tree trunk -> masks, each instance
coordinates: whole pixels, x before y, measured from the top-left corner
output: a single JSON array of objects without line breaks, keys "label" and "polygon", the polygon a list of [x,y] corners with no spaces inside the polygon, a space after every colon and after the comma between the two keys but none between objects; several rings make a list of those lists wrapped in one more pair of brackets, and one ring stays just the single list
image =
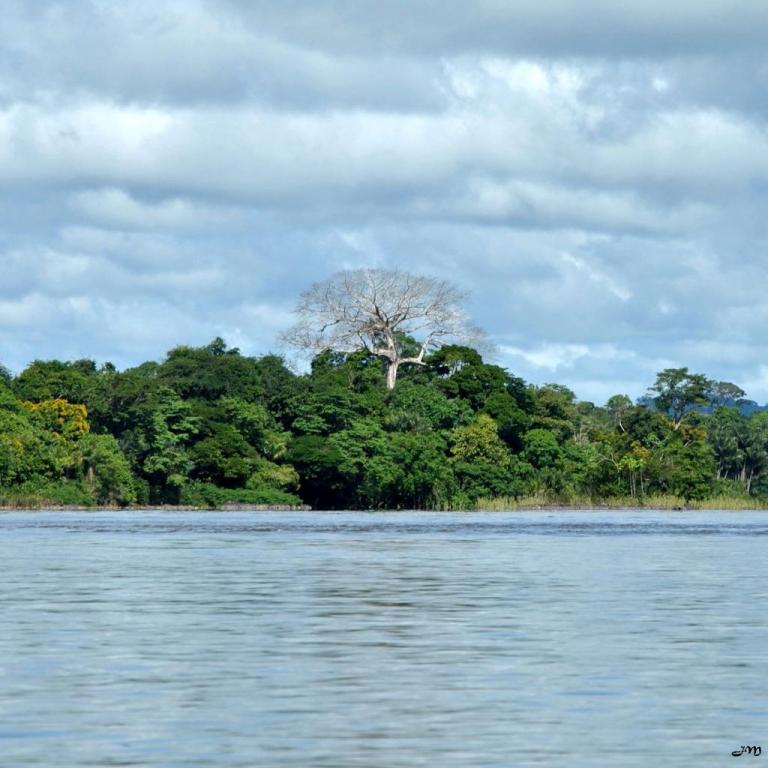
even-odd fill
[{"label": "tree trunk", "polygon": [[386,385],[388,390],[393,390],[395,386],[397,378],[398,369],[400,361],[398,360],[390,360],[387,369]]}]

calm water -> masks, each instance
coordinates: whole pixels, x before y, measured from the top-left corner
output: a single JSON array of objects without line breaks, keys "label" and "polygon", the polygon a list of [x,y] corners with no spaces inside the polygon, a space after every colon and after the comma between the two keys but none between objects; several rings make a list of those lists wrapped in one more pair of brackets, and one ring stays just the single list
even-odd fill
[{"label": "calm water", "polygon": [[4,766],[207,766],[322,767],[668,766],[726,765],[741,745],[763,745],[764,756],[740,758],[757,764],[768,758],[768,588],[767,573],[768,515],[741,513],[562,512],[463,514],[386,513],[133,513],[0,513],[0,765]]}]

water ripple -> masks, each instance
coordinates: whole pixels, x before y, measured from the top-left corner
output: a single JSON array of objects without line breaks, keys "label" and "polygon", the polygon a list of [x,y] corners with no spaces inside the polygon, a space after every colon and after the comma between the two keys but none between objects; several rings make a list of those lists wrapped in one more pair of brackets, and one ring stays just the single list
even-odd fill
[{"label": "water ripple", "polygon": [[549,511],[522,513],[349,513],[12,512],[0,514],[0,608],[0,764],[16,767],[169,766],[344,768],[355,766],[672,766],[722,764],[740,744],[757,743],[764,729],[768,592],[765,581],[767,516],[757,513],[579,512]]}]

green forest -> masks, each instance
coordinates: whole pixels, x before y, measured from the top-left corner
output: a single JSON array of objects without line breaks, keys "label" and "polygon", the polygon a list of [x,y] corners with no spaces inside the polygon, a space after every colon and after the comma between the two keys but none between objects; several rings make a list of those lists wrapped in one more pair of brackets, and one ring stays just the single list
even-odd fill
[{"label": "green forest", "polygon": [[35,361],[15,377],[0,367],[0,502],[7,506],[74,505],[184,505],[213,508],[228,504],[309,505],[316,509],[492,509],[532,503],[647,504],[671,503],[756,506],[768,495],[768,415],[749,403],[740,387],[679,368],[661,371],[639,403],[620,393],[601,406],[577,400],[573,392],[561,384],[530,385],[466,346],[446,345],[401,370],[395,388],[386,387],[386,361],[364,349],[347,354],[324,351],[314,356],[309,373],[295,374],[279,356],[248,357],[218,338],[203,347],[177,346],[160,362],[147,362],[124,371],[92,361]]}]

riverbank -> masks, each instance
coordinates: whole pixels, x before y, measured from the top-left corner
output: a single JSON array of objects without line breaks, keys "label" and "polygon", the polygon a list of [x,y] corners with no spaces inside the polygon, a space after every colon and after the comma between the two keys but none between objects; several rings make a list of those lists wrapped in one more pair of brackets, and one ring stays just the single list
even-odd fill
[{"label": "riverbank", "polygon": [[228,504],[217,507],[212,507],[184,505],[134,505],[126,506],[65,504],[41,501],[33,503],[11,503],[7,502],[0,503],[0,511],[119,511],[136,512],[161,511],[177,512],[194,511],[312,511],[311,507],[307,505]]},{"label": "riverbank", "polygon": [[[539,497],[488,499],[480,499],[475,507],[444,507],[440,509],[422,510],[432,512],[470,512],[545,511],[550,510],[569,511],[695,511],[699,510],[722,511],[768,511],[768,504],[749,499],[721,497],[696,501],[670,496],[647,497],[641,504],[637,499],[619,498],[596,500],[558,500]],[[325,512],[330,510],[315,510],[309,505],[228,504],[218,506],[166,505],[143,505],[119,506],[64,504],[40,500],[33,503],[10,503],[6,501],[0,503],[0,511],[103,511],[148,512],[165,511],[169,512],[202,511],[225,512]],[[339,511],[395,511],[391,510],[334,510]]]},{"label": "riverbank", "polygon": [[40,486],[31,483],[14,488],[0,488],[0,510],[14,510],[57,509],[68,510],[113,509],[141,511],[163,509],[174,511],[189,511],[209,509],[228,509],[234,511],[250,510],[309,511],[311,507],[302,503],[298,496],[277,491],[256,491],[248,489],[233,490],[200,483],[194,484],[189,493],[182,495],[182,504],[125,504],[101,502],[78,483],[50,483]]}]

